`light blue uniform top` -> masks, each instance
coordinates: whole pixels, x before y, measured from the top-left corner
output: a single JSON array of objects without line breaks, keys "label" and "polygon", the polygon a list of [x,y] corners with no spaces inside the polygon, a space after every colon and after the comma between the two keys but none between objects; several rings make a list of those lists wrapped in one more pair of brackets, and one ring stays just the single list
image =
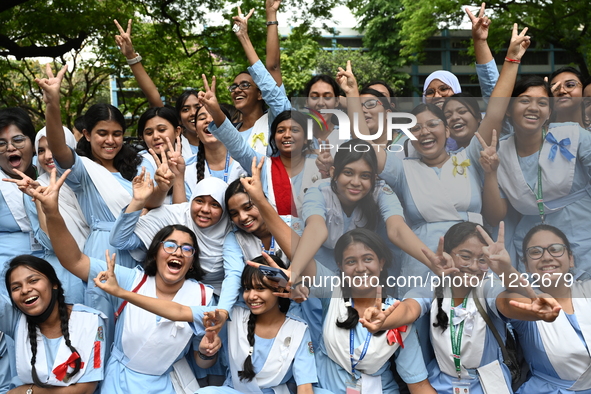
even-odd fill
[{"label": "light blue uniform top", "polygon": [[[417,383],[428,378],[427,372],[416,332],[413,327],[404,341],[404,348],[399,347],[394,354],[394,361],[400,377],[407,383]],[[327,354],[324,344],[324,339],[322,334],[319,340],[319,348],[316,352],[316,357],[319,385],[323,388],[336,393],[344,393],[346,389],[346,382],[351,380],[351,375],[338,364],[331,360]],[[383,393],[392,394],[398,394],[399,390],[390,368],[390,361],[388,361],[372,376],[381,376]],[[322,304],[322,316],[323,324],[335,324],[335,322],[325,320],[331,300],[332,294],[330,287],[312,289],[312,295],[319,298]],[[359,322],[354,330],[354,348],[359,347],[366,339],[368,332]],[[321,264],[317,263],[317,284],[321,281],[322,277],[335,275]],[[389,296],[384,303],[391,306],[396,300]],[[342,343],[342,347],[349,347],[349,343]],[[371,358],[371,353],[366,355]]]},{"label": "light blue uniform top", "polygon": [[[13,337],[15,336],[19,321],[23,313],[13,306],[10,299],[0,294],[0,330]],[[104,337],[99,336],[99,332],[103,330],[105,326],[103,319],[99,316],[99,331],[94,341],[100,341],[101,357],[98,369],[93,366],[87,366],[83,376],[78,381],[78,383],[84,383],[101,381],[103,379],[104,358],[105,344]],[[46,361],[48,370],[52,370],[63,336],[53,339],[47,338],[41,333],[46,352]],[[72,310],[84,312],[97,315],[97,311],[83,305],[77,304],[72,306]],[[12,388],[24,385],[15,374],[12,383]],[[73,341],[72,345],[76,348],[77,344]],[[93,350],[88,354],[94,354]],[[37,359],[37,363],[43,362]],[[28,336],[28,333],[23,334]],[[31,382],[26,383],[31,384]]]},{"label": "light blue uniform top", "polygon": [[[129,360],[123,352],[122,339],[125,314],[128,308],[126,307],[121,314],[115,327],[114,343],[111,352],[111,356],[108,360],[105,375],[105,379],[101,387],[102,392],[122,394],[134,393],[157,394],[175,394],[169,374],[172,369],[172,364],[166,373],[160,376],[143,374],[129,369],[125,365]],[[120,266],[115,266],[115,273],[120,287],[127,290],[131,291],[137,274],[140,268],[132,269]],[[193,306],[194,321],[190,325],[196,335],[204,335],[203,318],[203,312],[210,307]],[[106,270],[106,262],[91,258],[90,263],[89,277],[90,281],[100,272]],[[123,300],[107,294],[103,292],[103,299],[110,303],[112,310],[117,310],[121,304]],[[180,354],[177,360],[185,356],[191,343],[189,342]],[[195,302],[199,302],[201,297],[196,297]],[[160,321],[160,317],[155,317]]]},{"label": "light blue uniform top", "polygon": [[[128,267],[134,267],[137,263],[127,251],[120,251],[113,247],[109,242],[110,231],[116,219],[111,212],[104,199],[99,193],[91,178],[85,168],[79,156],[73,151],[75,161],[71,168],[72,171],[67,178],[66,182],[75,193],[83,213],[87,222],[91,228],[91,233],[85,244],[84,253],[90,257],[103,259],[107,248],[112,253],[117,253],[117,264]],[[131,202],[132,193],[133,195],[131,182],[125,179],[118,173],[110,174],[128,191]],[[141,172],[141,167],[145,165],[147,172],[152,168],[151,164],[144,158],[143,161],[138,167],[138,173]],[[55,162],[59,175],[65,171],[56,160]],[[151,172],[152,180],[154,174]]]},{"label": "light blue uniform top", "polygon": [[[463,335],[462,341],[484,341],[484,347],[482,357],[479,366],[484,366],[496,360],[500,363],[509,390],[511,393],[511,375],[508,367],[504,364],[501,350],[491,330],[487,326],[484,338],[477,338],[473,336]],[[483,292],[482,294],[486,301],[483,305],[504,342],[506,338],[506,326],[499,314],[496,307],[496,297],[505,290],[500,284],[496,282],[491,286],[490,281],[486,280],[482,286]],[[421,311],[421,317],[424,315],[429,322],[429,328],[433,336],[440,335],[450,339],[449,330],[449,326],[444,332],[438,327],[434,327],[431,323],[429,315],[433,306],[434,292],[432,288],[423,287],[410,290],[406,295],[404,299],[411,298],[420,303]],[[429,374],[429,380],[434,389],[438,392],[451,392],[452,388],[452,381],[457,380],[457,376],[450,376],[440,370],[437,360],[433,359],[428,363],[427,367]],[[470,394],[485,394],[478,378],[476,370],[468,369],[468,373],[474,377],[470,382]],[[421,346],[431,346],[427,340],[421,342]],[[480,314],[475,317],[480,319]]]}]

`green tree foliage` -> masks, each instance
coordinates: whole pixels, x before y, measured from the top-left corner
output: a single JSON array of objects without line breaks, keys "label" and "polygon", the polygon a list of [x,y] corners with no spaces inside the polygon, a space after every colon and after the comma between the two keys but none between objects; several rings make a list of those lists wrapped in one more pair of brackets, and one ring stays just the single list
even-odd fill
[{"label": "green tree foliage", "polygon": [[307,25],[303,25],[294,29],[289,36],[281,40],[281,62],[282,76],[287,94],[291,97],[300,94],[304,89],[306,83],[311,77],[316,69],[318,59],[318,55],[321,49],[314,34],[309,34]]},{"label": "green tree foliage", "polygon": [[[528,35],[532,36],[534,48],[550,44],[565,49],[573,64],[579,68],[585,77],[589,76],[589,65],[591,53],[591,9],[587,0],[572,0],[568,1],[554,0],[542,1],[536,0],[509,1],[505,0],[492,0],[486,3],[487,15],[492,19],[489,40],[492,50],[499,50],[507,45],[513,23],[518,23],[520,27],[529,27]],[[425,41],[439,28],[457,26],[464,15],[463,7],[467,2],[455,0],[401,0],[404,10],[397,16],[402,28],[401,36],[403,48],[400,55],[416,57],[421,54]],[[472,5],[472,11],[479,7],[480,2]],[[523,61],[527,61],[527,54]]]}]

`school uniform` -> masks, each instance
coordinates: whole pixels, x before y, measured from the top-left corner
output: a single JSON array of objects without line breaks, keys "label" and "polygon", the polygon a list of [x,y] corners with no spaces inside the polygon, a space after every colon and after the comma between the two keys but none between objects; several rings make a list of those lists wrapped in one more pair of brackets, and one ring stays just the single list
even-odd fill
[{"label": "school uniform", "polygon": [[[90,227],[91,231],[84,248],[84,253],[90,257],[102,259],[107,249],[112,253],[117,253],[117,264],[127,267],[134,267],[137,263],[127,251],[120,251],[109,244],[109,235],[113,224],[123,208],[132,200],[132,183],[126,179],[122,177],[120,173],[112,173],[102,166],[85,157],[80,157],[73,150],[74,162],[71,168],[71,172],[66,179],[66,183],[75,193],[85,218]],[[138,173],[141,172],[141,167],[152,168],[145,159],[138,167]],[[58,173],[62,174],[65,170],[55,161]]]},{"label": "school uniform", "polygon": [[[174,394],[171,372],[189,367],[184,358],[195,335],[204,335],[204,329],[202,321],[204,309],[210,305],[214,289],[193,280],[186,280],[172,301],[192,307],[194,318],[192,323],[171,321],[153,314],[129,303],[124,308],[117,321],[115,329],[114,342],[106,368],[105,377],[101,390],[110,393],[143,393]],[[140,268],[132,269],[116,265],[115,271],[120,287],[129,290],[135,289],[144,278],[144,273]],[[147,277],[136,293],[156,298],[155,277]],[[106,262],[90,258],[89,283],[100,272],[106,270]],[[113,310],[118,310],[124,300],[102,293],[103,302],[111,303]],[[179,368],[173,366],[180,361]],[[199,344],[194,342],[193,347]]]},{"label": "school uniform", "polygon": [[[37,336],[36,371],[40,381],[45,384],[52,386],[63,387],[78,383],[98,382],[104,378],[104,369],[106,342],[104,336],[105,316],[95,310],[80,304],[76,304],[72,308],[68,324],[71,343],[80,356],[82,362],[80,371],[69,380],[65,379],[65,372],[72,372],[71,362],[72,352],[66,344],[63,336],[56,338],[47,338],[37,329]],[[13,380],[13,387],[33,384],[32,371],[30,361],[32,356],[26,316],[13,306],[10,299],[0,295],[0,330],[15,338],[17,376]]]}]

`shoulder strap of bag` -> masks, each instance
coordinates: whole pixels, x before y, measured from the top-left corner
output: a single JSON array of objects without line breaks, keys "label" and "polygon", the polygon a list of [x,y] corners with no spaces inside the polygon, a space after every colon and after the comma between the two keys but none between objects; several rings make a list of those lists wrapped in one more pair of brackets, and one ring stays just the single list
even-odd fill
[{"label": "shoulder strap of bag", "polygon": [[[137,293],[142,286],[146,281],[148,276],[145,272],[141,280],[138,284],[132,291],[133,293]],[[117,320],[120,315],[123,311],[128,302],[127,300],[124,300],[121,304],[117,311],[115,313],[115,320]]]},{"label": "shoulder strap of bag", "polygon": [[500,335],[498,331],[491,320],[489,316],[484,309],[479,299],[478,292],[476,292],[475,297],[473,297],[476,306],[478,311],[482,317],[493,334],[501,350],[504,360],[510,360],[510,357]]}]

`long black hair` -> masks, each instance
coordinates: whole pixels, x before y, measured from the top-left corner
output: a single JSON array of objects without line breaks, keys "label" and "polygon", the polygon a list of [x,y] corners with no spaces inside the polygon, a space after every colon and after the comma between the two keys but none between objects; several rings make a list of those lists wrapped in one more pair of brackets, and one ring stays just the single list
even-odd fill
[{"label": "long black hair", "polygon": [[[71,343],[69,329],[69,318],[68,307],[65,301],[63,289],[61,284],[53,267],[46,261],[40,258],[30,255],[21,255],[11,259],[5,278],[5,283],[8,293],[11,294],[10,279],[12,272],[19,267],[25,267],[38,272],[47,278],[52,286],[57,286],[57,288],[52,290],[53,294],[57,299],[57,305],[60,321],[60,327],[66,346],[74,353],[79,353]],[[33,383],[38,386],[45,388],[52,387],[41,382],[37,374],[36,368],[37,344],[37,332],[38,324],[36,323],[35,316],[30,316],[23,312],[27,320],[28,334],[32,355],[30,363],[31,363]],[[74,362],[74,368],[71,373],[67,373],[64,381],[68,381],[71,377],[75,375],[80,371],[82,363],[79,356]],[[11,299],[14,306],[14,300],[11,295]],[[47,360],[41,360],[43,364]]]},{"label": "long black hair", "polygon": [[[260,270],[249,265],[245,265],[241,278],[241,287],[245,290],[253,289],[254,286],[262,286],[271,290],[276,291],[276,289],[268,285],[264,279],[264,276]],[[237,373],[241,380],[251,381],[256,375],[252,361],[252,356],[249,354],[245,360],[243,366],[243,370]],[[255,341],[255,331],[257,316],[251,312],[249,317],[247,337],[250,348],[254,347]],[[282,313],[286,314],[290,306],[290,299],[278,297],[279,308]],[[279,267],[286,269],[285,265],[279,257],[274,255],[269,255]],[[254,261],[252,262],[268,265],[268,264],[263,256],[259,256],[251,260]]]},{"label": "long black hair", "polygon": [[[123,132],[125,134],[126,126],[125,120],[119,109],[109,104],[102,103],[95,104],[89,108],[84,117],[85,130],[90,134],[100,121],[114,121],[120,125]],[[137,175],[137,168],[143,160],[136,150],[127,144],[123,144],[113,160],[113,166],[120,172],[122,177],[130,181]],[[100,159],[95,157],[92,152],[92,148],[90,143],[85,136],[78,141],[77,148],[77,153],[82,156],[85,156],[96,162],[100,163]]]},{"label": "long black hair", "polygon": [[[335,245],[334,252],[335,260],[340,267],[343,263],[344,252],[347,247],[354,243],[361,243],[374,252],[379,260],[383,259],[385,263],[379,277],[379,284],[385,290],[387,283],[387,267],[392,263],[393,255],[389,248],[379,235],[372,231],[362,228],[357,228],[346,233],[340,237]],[[342,291],[348,314],[344,321],[336,320],[336,327],[344,329],[353,329],[358,323],[359,319],[359,315],[356,309],[351,305],[351,288],[348,286],[343,286]],[[382,304],[386,298],[386,293],[382,298]]]},{"label": "long black hair", "polygon": [[[304,133],[306,129],[309,117],[305,114],[301,112],[293,110],[287,110],[280,113],[274,120],[271,125],[269,137],[269,144],[271,148],[273,156],[279,152],[275,139],[276,134],[278,125],[282,122],[290,119],[301,126],[301,132]],[[310,141],[306,139],[303,151],[307,151],[311,150]]]},{"label": "long black hair", "polygon": [[352,139],[340,145],[334,159],[334,170],[331,182],[331,189],[337,195],[337,180],[340,175],[347,165],[358,160],[362,160],[368,164],[371,170],[372,175],[370,180],[371,186],[368,192],[356,205],[361,208],[362,218],[366,218],[366,223],[364,227],[368,229],[375,229],[377,218],[376,214],[379,210],[373,195],[376,183],[376,178],[378,171],[377,156],[372,146],[366,141],[359,139]]},{"label": "long black hair", "polygon": [[[204,179],[205,175],[206,158],[205,155],[205,146],[201,140],[199,140],[198,150],[196,158],[197,183]],[[231,115],[229,111],[225,107],[220,107],[221,110],[228,119],[231,120]],[[199,110],[195,117],[195,124],[199,114]]]}]

